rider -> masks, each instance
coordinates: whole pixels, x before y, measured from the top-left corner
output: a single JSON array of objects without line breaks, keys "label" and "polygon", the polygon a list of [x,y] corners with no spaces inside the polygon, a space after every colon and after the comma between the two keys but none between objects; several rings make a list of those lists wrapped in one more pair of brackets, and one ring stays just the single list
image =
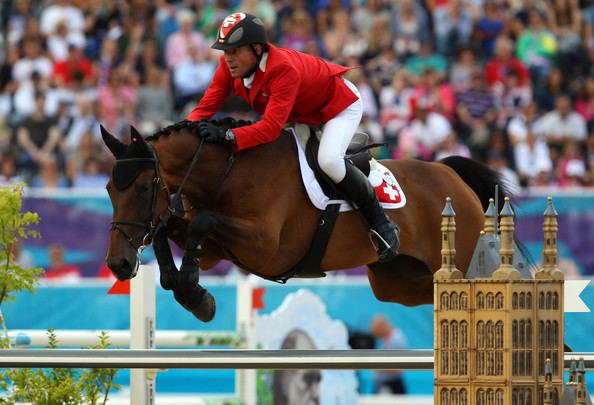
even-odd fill
[{"label": "rider", "polygon": [[357,88],[342,76],[349,69],[294,50],[276,47],[269,43],[262,21],[253,15],[238,12],[225,17],[212,48],[224,51],[211,83],[205,94],[187,118],[192,121],[199,121],[213,116],[222,106],[226,98],[232,93],[241,97],[257,112],[262,116],[261,120],[251,125],[225,130],[207,121],[202,121],[199,125],[200,132],[209,142],[231,143],[237,151],[276,140],[286,122],[297,122],[313,125],[323,125],[318,156],[319,165],[344,195],[358,207],[370,226],[381,239],[378,249],[379,261],[384,262],[394,258],[399,244],[399,229],[384,212],[370,183],[362,172],[344,158],[346,150],[360,122],[362,114],[362,102]]}]

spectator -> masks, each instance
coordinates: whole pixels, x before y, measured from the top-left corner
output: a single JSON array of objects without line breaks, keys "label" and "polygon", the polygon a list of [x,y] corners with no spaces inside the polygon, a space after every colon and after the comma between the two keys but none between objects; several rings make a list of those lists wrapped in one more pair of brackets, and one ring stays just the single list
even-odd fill
[{"label": "spectator", "polygon": [[[138,96],[138,117],[142,126],[150,125],[151,130],[146,132],[152,133],[163,127],[172,120],[173,116],[172,106],[173,107],[172,95],[170,90],[169,79],[165,72],[156,67],[152,67],[147,73],[147,81],[140,89]],[[196,96],[193,92],[191,95]]]},{"label": "spectator", "polygon": [[518,39],[517,50],[518,57],[530,71],[532,79],[537,85],[541,84],[554,62],[557,52],[557,42],[555,37],[546,27],[545,22],[545,18],[541,11],[536,8],[532,8],[529,12],[529,21],[528,26],[521,34]]},{"label": "spectator", "polygon": [[82,73],[83,80],[86,85],[91,85],[95,83],[95,72],[92,63],[84,55],[82,47],[80,44],[70,43],[68,47],[68,57],[62,61],[57,61],[54,65],[53,78],[56,85],[60,87],[69,85],[74,80],[74,75]]},{"label": "spectator", "polygon": [[430,41],[425,41],[421,43],[419,53],[411,57],[406,63],[406,67],[409,73],[414,76],[419,76],[429,69],[438,72],[440,77],[445,77],[448,65],[446,60],[442,55],[433,52],[433,47]]},{"label": "spectator", "polygon": [[[15,81],[14,108],[21,118],[27,116],[33,112],[35,104],[35,92],[47,92],[48,82],[52,73],[53,67],[52,63],[49,58],[43,55],[42,50],[43,44],[39,38],[35,37],[26,37],[23,42],[23,57],[16,62],[12,69],[12,77]],[[55,113],[58,106],[52,103],[52,98],[49,94],[47,100],[48,104],[44,106],[47,113]]]},{"label": "spectator", "polygon": [[32,187],[50,189],[64,188],[68,186],[68,183],[64,175],[62,174],[58,160],[52,155],[47,155],[41,163],[41,168],[39,174],[32,179],[31,184]]},{"label": "spectator", "polygon": [[49,261],[50,259],[49,265],[45,272],[44,277],[46,279],[75,282],[81,278],[81,270],[76,264],[66,264],[64,256],[65,255],[64,246],[57,244],[53,244],[48,247]]},{"label": "spectator", "polygon": [[89,156],[83,163],[82,170],[76,174],[72,183],[72,187],[79,188],[102,189],[107,183],[110,177],[105,173],[101,172],[100,161],[94,156]]},{"label": "spectator", "polygon": [[418,53],[422,41],[428,41],[430,36],[428,24],[428,18],[426,12],[416,1],[408,0],[397,2],[394,8],[392,30],[394,33],[394,48],[398,56],[407,58]]},{"label": "spectator", "polygon": [[522,138],[519,138],[513,146],[515,162],[515,166],[517,171],[520,183],[523,187],[530,186],[541,186],[549,184],[553,166],[550,156],[549,149],[545,141],[532,130],[527,130]]},{"label": "spectator", "polygon": [[[387,318],[382,315],[377,315],[373,317],[371,325],[371,334],[378,340],[377,349],[404,349],[407,345],[405,336],[401,330],[393,326]],[[406,394],[406,388],[403,381],[401,371],[377,371],[375,375],[375,379],[377,390],[380,394],[384,393],[397,394]]]},{"label": "spectator", "polygon": [[17,167],[31,177],[37,174],[43,162],[53,154],[58,152],[58,147],[61,137],[54,120],[46,115],[44,111],[45,98],[42,93],[37,93],[35,100],[35,111],[27,118],[23,122],[17,133],[17,142],[19,147],[18,162]]},{"label": "spectator", "polygon": [[74,45],[83,49],[86,41],[84,35],[80,32],[69,32],[67,24],[67,21],[60,21],[55,27],[54,32],[48,36],[47,43],[49,52],[53,60],[58,61],[63,61],[67,59],[69,55],[69,49],[70,45]]},{"label": "spectator", "polygon": [[124,66],[110,70],[107,86],[99,86],[97,100],[102,110],[101,115],[105,126],[112,131],[116,130],[123,120],[126,126],[133,122],[134,115],[136,111],[137,97],[137,92],[130,79],[129,74]]},{"label": "spectator", "polygon": [[450,0],[445,7],[436,8],[433,13],[433,20],[436,39],[437,50],[440,54],[450,56],[454,54],[459,48],[469,45],[473,26],[473,21],[469,10],[462,5],[462,0]]},{"label": "spectator", "polygon": [[484,54],[490,56],[494,54],[496,38],[504,31],[506,23],[506,18],[504,5],[501,1],[495,0],[486,0],[484,3],[484,13],[477,22],[476,29],[477,35],[481,42],[481,48]]},{"label": "spectator", "polygon": [[450,122],[454,121],[456,105],[455,93],[449,84],[439,72],[428,67],[417,81],[417,85],[415,89],[414,98],[415,102],[422,99],[429,103],[433,110],[445,116]]},{"label": "spectator", "polygon": [[186,9],[182,9],[177,12],[177,21],[179,26],[179,30],[168,37],[166,47],[166,60],[167,66],[171,69],[176,68],[179,64],[186,63],[196,60],[202,61],[206,58],[208,51],[208,46],[203,34],[193,29],[195,21],[195,14],[191,11]]},{"label": "spectator", "polygon": [[163,70],[167,69],[162,57],[158,42],[151,38],[150,38],[143,41],[141,48],[140,54],[137,59],[135,65],[135,70],[139,77],[141,84],[145,84],[146,80],[147,72],[151,69],[155,68]]},{"label": "spectator", "polygon": [[428,102],[424,100],[420,100],[417,104],[417,116],[412,122],[410,128],[415,140],[434,155],[446,146],[447,142],[447,138],[452,134],[452,128],[446,117],[436,112],[430,111]]},{"label": "spectator", "polygon": [[313,25],[311,17],[306,10],[298,9],[290,17],[285,24],[286,26],[286,30],[281,40],[281,46],[290,48],[304,53],[308,44],[316,41],[316,40],[313,30]]},{"label": "spectator", "polygon": [[584,185],[586,177],[586,167],[585,162],[579,150],[578,142],[573,141],[567,141],[564,145],[563,151],[557,166],[557,175],[558,185],[562,187],[575,187]]},{"label": "spectator", "polygon": [[498,37],[495,43],[495,58],[488,61],[485,67],[485,78],[487,84],[495,96],[501,96],[505,91],[508,84],[507,79],[511,71],[515,72],[519,86],[527,86],[531,83],[529,73],[523,63],[513,56],[513,44],[507,36],[503,35]]},{"label": "spectator", "polygon": [[477,62],[475,53],[471,47],[465,47],[460,49],[458,57],[452,66],[449,72],[449,82],[454,91],[458,92],[466,90],[470,88],[473,73],[482,69],[479,63]]},{"label": "spectator", "polygon": [[558,53],[559,65],[567,75],[582,74],[582,69],[586,62],[582,49],[583,49],[580,36],[582,29],[583,22],[579,8],[578,0],[557,0],[552,2],[553,13],[551,13],[552,21],[552,30],[558,41]]},{"label": "spectator", "polygon": [[581,88],[575,103],[575,109],[585,120],[590,131],[594,128],[594,77],[590,76],[585,79],[585,85]]},{"label": "spectator", "polygon": [[545,140],[551,149],[553,160],[557,158],[564,147],[563,144],[568,141],[573,141],[582,142],[586,140],[587,130],[583,117],[573,110],[570,97],[567,95],[559,95],[555,101],[555,110],[544,115],[542,119],[542,127]]},{"label": "spectator", "polygon": [[483,74],[481,71],[475,71],[472,76],[472,84],[470,89],[456,94],[457,110],[457,119],[458,130],[462,138],[468,145],[472,151],[474,157],[480,157],[484,159],[490,131],[495,122],[496,115],[493,97],[487,90],[484,83]]},{"label": "spectator", "polygon": [[15,183],[24,182],[24,180],[21,176],[17,174],[17,169],[16,158],[11,154],[2,154],[0,158],[0,187],[4,187],[9,186]]},{"label": "spectator", "polygon": [[55,32],[56,28],[60,23],[67,22],[67,25],[69,33],[82,33],[84,29],[84,17],[80,9],[72,5],[72,0],[54,0],[53,4],[44,9],[41,15],[40,26],[41,30],[44,35],[50,35]]},{"label": "spectator", "polygon": [[380,106],[380,122],[386,132],[386,136],[394,141],[399,133],[409,122],[412,115],[411,106],[411,101],[413,97],[414,91],[410,86],[405,69],[400,69],[394,76],[391,86],[384,86],[381,91],[379,98]]},{"label": "spectator", "polygon": [[527,106],[517,112],[509,121],[507,128],[508,137],[512,146],[517,144],[522,141],[526,140],[528,132],[532,132],[537,136],[542,136],[542,122],[540,119],[538,106],[534,101]]},{"label": "spectator", "polygon": [[567,88],[562,70],[558,68],[553,68],[548,74],[544,86],[535,90],[535,98],[540,109],[544,111],[552,111],[555,107],[555,99],[559,96],[567,91]]}]

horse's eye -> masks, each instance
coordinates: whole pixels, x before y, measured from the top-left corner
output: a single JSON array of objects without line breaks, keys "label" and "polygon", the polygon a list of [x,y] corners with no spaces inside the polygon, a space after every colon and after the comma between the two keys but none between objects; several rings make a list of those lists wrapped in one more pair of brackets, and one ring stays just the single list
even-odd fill
[{"label": "horse's eye", "polygon": [[149,191],[150,186],[148,182],[143,182],[139,184],[138,184],[136,188],[138,193],[145,193]]}]

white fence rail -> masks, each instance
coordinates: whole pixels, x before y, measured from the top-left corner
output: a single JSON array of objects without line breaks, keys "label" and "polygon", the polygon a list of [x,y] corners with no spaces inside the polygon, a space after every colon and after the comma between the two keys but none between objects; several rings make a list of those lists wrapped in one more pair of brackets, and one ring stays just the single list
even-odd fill
[{"label": "white fence rail", "polygon": [[[97,350],[73,349],[15,349],[0,351],[0,367],[56,367],[101,368],[164,369],[174,368],[203,369],[335,369],[362,370],[369,369],[410,370],[433,370],[433,350],[168,350],[164,349],[154,350],[107,349]],[[571,360],[583,359],[586,370],[594,370],[594,352],[570,352],[565,354],[565,367],[569,367]]]}]

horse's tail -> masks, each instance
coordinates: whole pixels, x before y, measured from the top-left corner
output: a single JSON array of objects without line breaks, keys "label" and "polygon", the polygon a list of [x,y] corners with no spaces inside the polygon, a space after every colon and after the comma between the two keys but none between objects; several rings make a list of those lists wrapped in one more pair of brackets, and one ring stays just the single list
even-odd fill
[{"label": "horse's tail", "polygon": [[[497,185],[497,201],[500,208],[503,204],[504,198],[511,195],[509,188],[498,173],[484,164],[474,160],[460,156],[451,156],[438,161],[453,169],[475,193],[481,202],[484,212],[488,207],[490,198],[494,198]],[[535,266],[536,264],[534,259],[528,251],[525,245],[516,239],[516,243],[519,249],[529,266]]]},{"label": "horse's tail", "polygon": [[484,164],[474,160],[460,156],[451,156],[438,161],[453,169],[475,193],[481,202],[484,212],[488,207],[490,198],[495,198],[496,185],[498,193],[496,200],[501,207],[505,197],[510,195],[508,188],[498,173]]}]

